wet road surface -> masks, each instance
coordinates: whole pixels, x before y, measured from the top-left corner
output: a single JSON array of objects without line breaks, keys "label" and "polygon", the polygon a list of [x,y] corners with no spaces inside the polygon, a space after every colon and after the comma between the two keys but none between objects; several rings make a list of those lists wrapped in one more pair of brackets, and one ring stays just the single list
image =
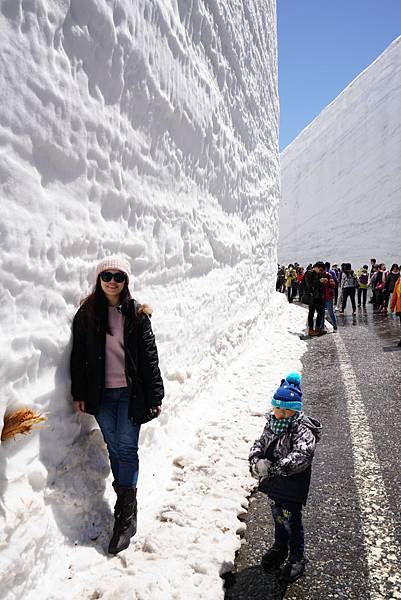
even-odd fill
[{"label": "wet road surface", "polygon": [[[369,521],[369,507],[361,510],[364,497],[361,493],[354,453],[358,452],[350,425],[346,385],[347,380],[344,376],[344,352],[358,389],[367,423],[373,439],[372,448],[381,476],[379,494],[383,494],[383,506],[388,508],[381,519],[380,531],[386,541],[386,527],[391,528],[390,535],[398,552],[401,545],[401,350],[385,352],[384,348],[395,348],[401,336],[400,320],[392,315],[384,316],[374,313],[371,306],[359,310],[354,318],[349,312],[338,316],[339,333],[309,340],[303,360],[303,388],[306,412],[322,421],[324,429],[314,460],[311,490],[304,516],[306,555],[309,561],[305,576],[287,588],[279,579],[278,571],[264,572],[259,564],[263,554],[271,546],[273,529],[268,498],[259,492],[252,497],[246,521],[247,527],[246,536],[237,557],[234,573],[228,576],[226,582],[226,600],[323,600],[330,599],[357,600],[401,598],[401,556],[392,556],[396,566],[383,571],[384,583],[380,593],[371,586],[372,570],[380,574],[380,555],[376,566],[366,531],[366,515]],[[376,514],[381,511],[380,502],[373,510]]]}]

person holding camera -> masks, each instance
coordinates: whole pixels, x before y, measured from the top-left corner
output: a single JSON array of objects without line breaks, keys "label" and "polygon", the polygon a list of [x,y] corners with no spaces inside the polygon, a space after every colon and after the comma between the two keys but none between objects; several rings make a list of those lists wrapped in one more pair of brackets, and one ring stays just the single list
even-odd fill
[{"label": "person holding camera", "polygon": [[[309,306],[308,317],[308,336],[320,336],[327,333],[324,327],[325,304],[324,303],[324,285],[326,284],[325,269],[325,264],[321,261],[317,261],[312,268],[307,270],[304,277],[304,293],[301,299],[301,302],[307,304]],[[316,311],[316,328],[314,325],[314,317]]]}]

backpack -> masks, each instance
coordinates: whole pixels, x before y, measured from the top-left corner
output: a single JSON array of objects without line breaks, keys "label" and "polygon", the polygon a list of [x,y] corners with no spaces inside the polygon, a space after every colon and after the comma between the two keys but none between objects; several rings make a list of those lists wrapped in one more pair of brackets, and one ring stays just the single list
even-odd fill
[{"label": "backpack", "polygon": [[368,283],[369,277],[367,272],[362,272],[359,276],[359,283],[364,285]]},{"label": "backpack", "polygon": [[359,283],[357,278],[354,274],[353,272],[343,273],[342,286],[343,287],[355,287],[355,288],[359,287]]}]

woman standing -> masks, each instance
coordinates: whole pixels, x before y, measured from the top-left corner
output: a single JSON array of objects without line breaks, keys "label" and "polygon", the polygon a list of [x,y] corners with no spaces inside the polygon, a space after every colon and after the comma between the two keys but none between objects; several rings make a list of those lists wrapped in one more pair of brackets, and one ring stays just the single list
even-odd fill
[{"label": "woman standing", "polygon": [[[391,312],[393,312],[395,308],[396,312],[396,315],[399,316],[400,320],[400,325],[401,323],[401,278],[399,278],[396,283],[392,295],[390,303],[390,308]],[[398,344],[398,347],[401,347],[401,339]]]},{"label": "woman standing", "polygon": [[359,285],[358,290],[358,307],[360,308],[362,303],[364,308],[366,308],[367,296],[367,290],[369,281],[368,266],[364,265],[357,273],[358,281]]},{"label": "woman standing", "polygon": [[137,505],[136,498],[138,474],[138,441],[141,424],[159,416],[164,392],[163,383],[158,364],[158,354],[150,322],[151,309],[146,305],[140,305],[132,299],[128,288],[130,273],[130,262],[119,256],[109,256],[99,263],[96,269],[96,283],[93,292],[84,300],[73,320],[73,343],[71,362],[72,395],[76,412],[87,412],[95,416],[103,435],[107,447],[114,479],[113,486],[117,496],[114,512],[114,527],[108,550],[113,555],[128,547],[132,536],[137,532]]},{"label": "woman standing", "polygon": [[[388,275],[388,271],[386,271],[385,263],[381,263],[375,279],[375,288],[376,304],[380,311],[383,311],[385,298],[385,287]],[[385,311],[387,313],[387,307]]]},{"label": "woman standing", "polygon": [[297,273],[297,288],[299,297],[299,301],[301,301],[301,298],[304,293],[304,276],[305,272],[303,267],[299,267]]},{"label": "woman standing", "polygon": [[344,268],[343,275],[341,280],[342,302],[340,313],[344,313],[347,302],[348,297],[350,298],[352,306],[353,316],[356,312],[356,304],[355,300],[356,290],[359,285],[357,278],[354,273],[354,272],[350,263],[345,263]]},{"label": "woman standing", "polygon": [[394,290],[396,284],[400,276],[400,270],[398,264],[393,264],[386,280],[384,291],[384,295],[383,312],[387,313],[388,306],[389,300]]},{"label": "woman standing", "polygon": [[337,282],[336,286],[334,289],[334,306],[336,307],[338,303],[339,289],[341,281],[341,271],[338,267],[337,263],[333,263],[332,268],[333,271],[336,276]]},{"label": "woman standing", "polygon": [[[372,296],[369,302],[369,303],[373,304],[373,308],[376,308],[376,292],[375,288],[376,284],[376,280],[378,272],[378,266],[376,265],[372,265],[368,287],[369,288],[370,287],[372,291]],[[371,261],[373,260],[375,259],[371,259]]]},{"label": "woman standing", "polygon": [[[287,295],[289,303],[292,303],[294,298],[294,281],[296,287],[296,280],[297,274],[295,268],[293,264],[290,264],[286,270],[285,275],[285,284],[287,291]],[[296,289],[295,292],[296,294]]]}]

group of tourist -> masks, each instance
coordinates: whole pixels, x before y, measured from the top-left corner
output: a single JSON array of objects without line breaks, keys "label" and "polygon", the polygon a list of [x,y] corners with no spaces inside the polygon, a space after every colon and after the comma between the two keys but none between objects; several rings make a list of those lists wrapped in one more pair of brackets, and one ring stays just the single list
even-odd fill
[{"label": "group of tourist", "polygon": [[334,263],[318,261],[314,265],[310,264],[305,269],[297,263],[291,264],[286,267],[279,265],[277,275],[276,290],[286,294],[290,303],[297,299],[301,302],[309,306],[308,319],[308,336],[321,336],[327,332],[324,326],[326,311],[333,327],[333,331],[337,331],[337,320],[335,312],[344,313],[349,298],[352,309],[352,314],[355,315],[357,308],[366,308],[368,300],[368,289],[372,290],[369,303],[373,305],[374,310],[386,314],[395,310],[401,321],[401,290],[400,265],[394,263],[389,271],[384,263],[377,263],[376,258],[371,258],[369,267],[366,263],[355,272],[350,263],[343,263],[340,268]]}]

